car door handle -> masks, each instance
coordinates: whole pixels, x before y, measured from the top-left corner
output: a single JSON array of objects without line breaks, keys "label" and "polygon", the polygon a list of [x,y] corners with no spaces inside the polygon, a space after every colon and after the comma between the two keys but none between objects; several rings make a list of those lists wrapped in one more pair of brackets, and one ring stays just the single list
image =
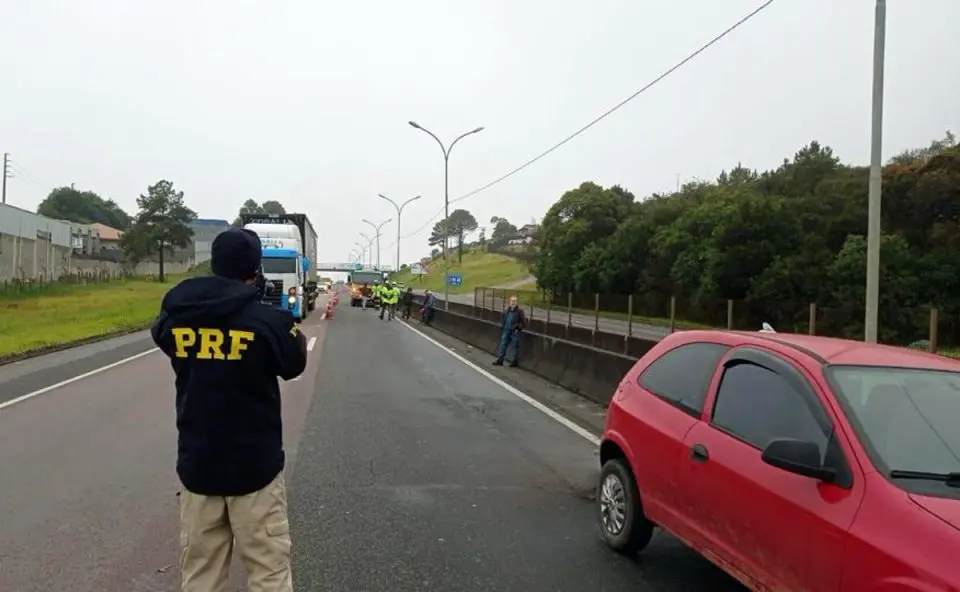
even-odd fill
[{"label": "car door handle", "polygon": [[691,450],[691,457],[694,461],[699,463],[706,462],[709,458],[709,453],[706,447],[700,444],[695,444]]}]

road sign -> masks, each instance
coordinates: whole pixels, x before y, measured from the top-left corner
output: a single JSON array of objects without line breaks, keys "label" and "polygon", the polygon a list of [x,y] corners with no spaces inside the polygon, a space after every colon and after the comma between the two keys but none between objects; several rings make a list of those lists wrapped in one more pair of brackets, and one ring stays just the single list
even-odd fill
[{"label": "road sign", "polygon": [[447,276],[447,283],[449,286],[456,287],[460,286],[462,283],[462,277],[460,273],[449,273]]},{"label": "road sign", "polygon": [[418,262],[411,265],[410,271],[412,275],[423,275],[428,273],[428,268],[423,264]]}]

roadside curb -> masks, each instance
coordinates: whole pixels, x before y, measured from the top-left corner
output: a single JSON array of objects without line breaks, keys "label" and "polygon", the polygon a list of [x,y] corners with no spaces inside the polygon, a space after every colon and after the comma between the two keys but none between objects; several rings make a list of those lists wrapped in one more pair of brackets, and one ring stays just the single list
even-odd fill
[{"label": "roadside curb", "polygon": [[0,366],[3,366],[41,356],[53,353],[64,351],[82,346],[96,343],[142,331],[150,328],[153,320],[141,326],[117,330],[99,335],[33,349],[22,353],[0,356]]}]

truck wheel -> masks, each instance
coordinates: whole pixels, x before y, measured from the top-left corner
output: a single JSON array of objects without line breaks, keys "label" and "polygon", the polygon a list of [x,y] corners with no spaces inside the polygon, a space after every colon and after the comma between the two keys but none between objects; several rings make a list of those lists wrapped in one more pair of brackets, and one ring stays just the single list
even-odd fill
[{"label": "truck wheel", "polygon": [[603,540],[612,550],[625,555],[634,555],[646,547],[652,538],[654,526],[645,516],[640,495],[634,478],[625,460],[621,458],[615,458],[606,462],[602,468],[598,483],[597,506],[600,530]]}]

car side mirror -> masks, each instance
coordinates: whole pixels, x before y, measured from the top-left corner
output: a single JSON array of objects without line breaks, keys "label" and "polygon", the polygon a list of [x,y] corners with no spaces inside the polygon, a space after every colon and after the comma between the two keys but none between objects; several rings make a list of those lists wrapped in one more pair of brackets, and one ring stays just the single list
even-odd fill
[{"label": "car side mirror", "polygon": [[815,443],[808,441],[792,439],[777,439],[770,442],[763,451],[761,457],[763,462],[788,472],[819,480],[828,483],[832,483],[836,480],[837,474],[835,469],[824,466],[821,460],[821,451]]}]

